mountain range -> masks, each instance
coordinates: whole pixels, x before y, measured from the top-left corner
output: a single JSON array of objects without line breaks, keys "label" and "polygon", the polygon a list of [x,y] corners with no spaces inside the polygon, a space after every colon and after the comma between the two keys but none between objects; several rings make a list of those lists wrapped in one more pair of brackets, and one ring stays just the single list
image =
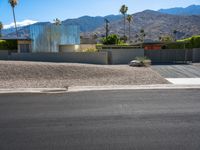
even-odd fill
[{"label": "mountain range", "polygon": [[158,10],[158,12],[165,13],[165,14],[180,15],[200,15],[200,5],[191,5],[185,8],[179,7],[167,9],[162,9]]},{"label": "mountain range", "polygon": [[[177,32],[177,38],[179,39],[191,36],[196,34],[200,34],[200,6],[196,5],[192,5],[186,8],[181,8],[163,9],[156,11],[148,10],[134,14],[133,15],[133,21],[131,24],[131,34],[133,39],[138,32],[142,29],[146,32],[146,39],[157,40],[159,36],[167,35],[171,35],[175,29]],[[80,30],[83,35],[92,35],[96,34],[100,36],[106,35],[105,34],[104,22],[107,18],[110,22],[110,33],[115,33],[121,36],[123,35],[123,15],[109,15],[104,17],[99,16],[95,17],[85,16],[79,18],[73,19],[69,19],[62,21],[62,24],[67,25],[76,25],[80,26]],[[4,29],[1,33],[5,36],[11,36],[15,35],[13,28],[8,29]],[[27,25],[29,26],[19,27],[19,34],[21,35],[26,34],[26,30],[32,25]],[[51,22],[39,22],[36,24],[48,24]]]},{"label": "mountain range", "polygon": [[103,17],[99,16],[95,17],[85,16],[75,19],[68,19],[62,22],[62,24],[67,25],[76,25],[80,26],[80,31],[83,32],[89,32],[93,31],[98,28],[104,25],[105,18],[106,20],[107,18],[110,22],[114,22],[122,19],[122,15],[110,15]]},{"label": "mountain range", "polygon": [[[149,10],[144,11],[139,13],[133,14],[133,21],[131,24],[131,36],[133,41],[135,37],[140,31],[142,29],[145,31],[146,37],[144,38],[155,41],[159,39],[159,37],[166,36],[174,36],[173,33],[175,29],[177,32],[176,38],[178,39],[182,39],[194,35],[200,34],[200,15],[183,16],[179,15],[175,15],[165,14],[155,11]],[[123,26],[123,20],[120,20],[113,22],[110,25],[110,29],[111,27],[110,33],[115,33],[119,35],[123,35],[124,31]],[[98,34],[105,33],[105,31],[104,27],[100,27],[93,32],[93,34],[96,33]],[[128,28],[127,30],[126,35],[128,35]],[[128,21],[127,23],[127,29],[128,27]]]}]

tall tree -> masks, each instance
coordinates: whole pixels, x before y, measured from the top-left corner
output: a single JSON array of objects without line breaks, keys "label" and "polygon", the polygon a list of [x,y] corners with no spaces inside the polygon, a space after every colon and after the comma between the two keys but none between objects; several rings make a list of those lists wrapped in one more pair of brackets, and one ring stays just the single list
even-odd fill
[{"label": "tall tree", "polygon": [[3,26],[2,22],[0,22],[0,38],[2,36],[2,32]]},{"label": "tall tree", "polygon": [[140,32],[140,40],[143,44],[144,43],[144,39],[146,35],[145,31],[143,30],[145,29],[141,29]]},{"label": "tall tree", "polygon": [[129,22],[129,43],[131,40],[131,23],[133,19],[133,16],[132,15],[128,15],[127,18],[128,24]]},{"label": "tall tree", "polygon": [[106,39],[108,37],[109,33],[109,25],[110,23],[108,19],[105,19],[105,23],[106,35]]},{"label": "tall tree", "polygon": [[178,40],[177,39],[177,30],[175,30],[173,31],[174,37],[174,41]]},{"label": "tall tree", "polygon": [[59,19],[58,18],[54,19],[55,26],[56,25],[61,25],[62,23],[63,22]]},{"label": "tall tree", "polygon": [[17,38],[18,36],[18,32],[16,23],[15,10],[14,9],[17,4],[18,4],[18,0],[10,0],[7,2],[9,2],[12,8],[14,21],[15,25],[16,33]]},{"label": "tall tree", "polygon": [[120,9],[120,13],[124,16],[124,39],[126,36],[126,14],[128,10],[128,7],[126,5],[122,5]]},{"label": "tall tree", "polygon": [[143,45],[146,34],[143,28],[142,30],[141,28],[140,33],[139,40],[141,43],[141,47],[142,49]]}]

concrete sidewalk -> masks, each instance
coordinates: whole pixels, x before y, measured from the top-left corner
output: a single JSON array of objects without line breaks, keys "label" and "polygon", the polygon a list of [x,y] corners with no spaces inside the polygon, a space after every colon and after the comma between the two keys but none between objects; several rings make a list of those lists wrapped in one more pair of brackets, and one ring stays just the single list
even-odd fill
[{"label": "concrete sidewalk", "polygon": [[151,67],[151,68],[157,72],[163,77],[171,83],[177,85],[200,85],[200,66],[199,64],[195,64],[187,65],[181,64],[179,65],[155,65]]},{"label": "concrete sidewalk", "polygon": [[169,89],[200,89],[200,84],[198,85],[183,85],[167,84],[164,84],[160,85],[134,85],[136,86],[128,85],[111,86],[83,86],[77,87],[79,86],[69,87],[68,90],[70,92],[74,92],[87,91],[91,91],[108,90],[155,90],[164,89],[162,90]]},{"label": "concrete sidewalk", "polygon": [[114,90],[154,90],[163,89],[161,90],[170,89],[200,89],[200,84],[198,85],[183,85],[167,84],[164,84],[160,85],[133,85],[135,86],[130,85],[126,85],[110,86],[74,86],[66,88],[29,88],[11,89],[0,89],[0,94],[4,94],[23,93],[32,93],[41,94],[39,93],[48,94],[55,94],[71,92],[91,91],[95,91]]},{"label": "concrete sidewalk", "polygon": [[166,78],[166,80],[167,80],[173,84],[178,85],[200,85],[200,78]]}]

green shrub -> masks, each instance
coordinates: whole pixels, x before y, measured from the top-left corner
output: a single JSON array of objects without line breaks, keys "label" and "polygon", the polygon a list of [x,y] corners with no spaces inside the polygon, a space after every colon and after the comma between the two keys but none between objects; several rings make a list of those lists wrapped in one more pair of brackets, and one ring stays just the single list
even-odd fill
[{"label": "green shrub", "polygon": [[121,41],[119,37],[115,34],[113,34],[109,35],[106,39],[106,37],[102,39],[102,43],[105,45],[116,45],[120,43]]},{"label": "green shrub", "polygon": [[190,46],[193,48],[200,48],[200,36],[193,36],[190,40]]},{"label": "green shrub", "polygon": [[196,48],[200,48],[200,35],[196,36],[195,36],[185,39],[179,40],[175,43],[170,43],[166,44],[166,49],[185,49],[183,48],[189,49]]},{"label": "green shrub", "polygon": [[172,42],[173,40],[174,39],[170,36],[162,36],[164,37],[160,37],[160,41],[163,42]]},{"label": "green shrub", "polygon": [[129,46],[129,44],[124,42],[125,41],[121,41],[121,39],[117,45],[122,46]]},{"label": "green shrub", "polygon": [[185,45],[184,47],[184,43],[177,42],[175,43],[170,43],[166,44],[163,48],[162,46],[162,49],[183,49],[187,46]]},{"label": "green shrub", "polygon": [[122,36],[121,38],[120,36],[120,41],[124,43],[126,43],[128,39],[128,37],[126,36]]},{"label": "green shrub", "polygon": [[17,50],[17,40],[0,40],[0,50]]},{"label": "green shrub", "polygon": [[97,46],[95,47],[102,46],[104,45],[99,43],[95,45]]},{"label": "green shrub", "polygon": [[83,51],[85,52],[95,52],[99,51],[95,48],[87,48],[87,49]]}]

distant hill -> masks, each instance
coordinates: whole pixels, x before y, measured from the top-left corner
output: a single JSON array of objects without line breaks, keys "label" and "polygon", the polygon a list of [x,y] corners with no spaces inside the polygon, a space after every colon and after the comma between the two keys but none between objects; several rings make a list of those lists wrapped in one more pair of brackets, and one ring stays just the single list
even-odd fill
[{"label": "distant hill", "polygon": [[[38,24],[36,25],[50,24],[50,22],[38,22],[36,23],[31,25],[23,26],[17,28],[18,30],[19,37],[20,36],[27,36],[28,34],[29,28],[32,26]],[[3,29],[2,31],[2,35],[5,37],[12,37],[16,36],[16,32],[15,28],[9,28],[7,29]]]},{"label": "distant hill", "polygon": [[200,15],[200,5],[193,5],[189,6],[185,8],[179,7],[167,9],[162,9],[158,10],[159,12],[167,14],[178,15]]},{"label": "distant hill", "polygon": [[[132,40],[134,40],[134,37],[139,33],[141,29],[145,29],[144,30],[146,34],[146,39],[157,40],[159,39],[159,36],[163,36],[168,35],[173,36],[173,31],[177,29],[177,38],[180,39],[188,37],[191,37],[192,35],[196,35],[200,34],[200,16],[181,16],[165,14],[150,10],[145,10],[147,11],[140,12],[133,15],[133,21],[131,24],[131,32]],[[121,20],[111,23],[111,28],[110,33],[115,33],[121,36],[123,35],[123,20]],[[93,34],[96,33],[100,34],[104,33],[105,35],[105,31],[104,27],[99,27],[101,28],[96,29]],[[128,29],[126,34],[128,35]],[[127,21],[127,25],[128,27],[128,23]]]},{"label": "distant hill", "polygon": [[101,17],[99,16],[95,17],[85,16],[75,19],[68,19],[62,22],[63,24],[68,25],[76,25],[80,26],[80,31],[83,32],[89,32],[93,31],[99,27],[102,27],[100,26],[104,25],[105,19],[107,19],[111,22],[113,22],[121,19],[123,17],[120,15],[108,15],[110,16]]}]

